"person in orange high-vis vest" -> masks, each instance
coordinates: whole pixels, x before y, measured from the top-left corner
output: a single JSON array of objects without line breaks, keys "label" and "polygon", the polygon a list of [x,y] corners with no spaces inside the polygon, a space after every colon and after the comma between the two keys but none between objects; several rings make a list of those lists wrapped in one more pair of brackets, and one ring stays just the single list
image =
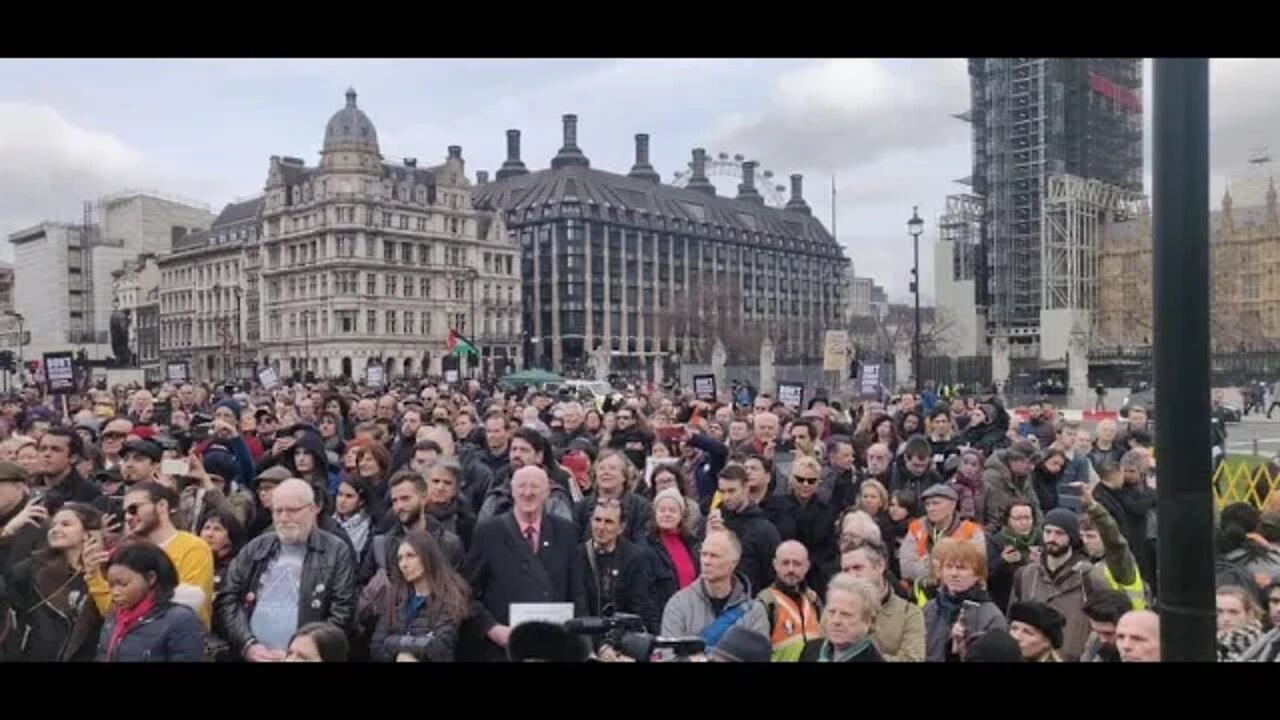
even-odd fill
[{"label": "person in orange high-vis vest", "polygon": [[804,545],[793,539],[780,543],[776,551],[773,564],[776,581],[758,594],[757,598],[765,607],[771,628],[770,639],[772,647],[771,662],[798,662],[806,642],[823,637],[820,621],[821,603],[817,593],[804,584],[810,567],[808,552]]},{"label": "person in orange high-vis vest", "polygon": [[960,519],[957,513],[958,495],[955,489],[947,485],[937,484],[923,491],[921,496],[926,512],[925,516],[911,521],[899,550],[900,576],[911,583],[929,576],[930,567],[930,554],[935,544],[945,538],[971,543],[986,553],[986,538],[981,526],[971,521]]}]

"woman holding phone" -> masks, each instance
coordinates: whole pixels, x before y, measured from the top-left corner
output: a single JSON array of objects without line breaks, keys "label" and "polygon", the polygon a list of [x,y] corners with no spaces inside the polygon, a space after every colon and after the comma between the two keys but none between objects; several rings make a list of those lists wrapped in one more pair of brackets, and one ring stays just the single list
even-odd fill
[{"label": "woman holding phone", "polygon": [[987,564],[985,552],[968,542],[947,538],[937,543],[931,553],[932,566],[940,587],[937,595],[926,604],[923,611],[926,629],[926,662],[957,662],[963,660],[969,643],[992,629],[1007,629],[1006,619],[987,593],[985,587]]},{"label": "woman holding phone", "polygon": [[25,525],[41,526],[48,521],[47,546],[17,563],[3,562],[5,601],[14,614],[0,620],[0,634],[6,638],[0,653],[4,660],[42,662],[92,661],[97,648],[98,630],[103,621],[89,595],[84,570],[86,553],[101,552],[103,520],[98,510],[86,504],[68,501],[50,518],[46,509],[38,503],[31,503],[0,532],[0,552],[13,540],[18,529]]}]

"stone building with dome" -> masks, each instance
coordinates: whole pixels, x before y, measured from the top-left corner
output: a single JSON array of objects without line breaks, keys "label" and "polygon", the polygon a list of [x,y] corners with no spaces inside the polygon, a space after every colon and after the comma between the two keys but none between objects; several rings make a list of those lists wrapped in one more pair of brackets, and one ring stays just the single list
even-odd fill
[{"label": "stone building with dome", "polygon": [[343,376],[361,378],[369,364],[383,363],[390,378],[441,374],[449,329],[454,328],[480,348],[479,370],[498,373],[519,365],[521,329],[519,247],[512,244],[499,215],[472,209],[472,183],[467,177],[461,146],[449,146],[444,163],[423,167],[411,156],[394,163],[382,157],[373,121],[358,107],[356,91],[347,90],[345,105],[328,120],[318,165],[310,166],[297,157],[271,156],[264,190],[261,214],[261,293],[259,363],[273,366],[282,376],[307,369],[319,377]]}]

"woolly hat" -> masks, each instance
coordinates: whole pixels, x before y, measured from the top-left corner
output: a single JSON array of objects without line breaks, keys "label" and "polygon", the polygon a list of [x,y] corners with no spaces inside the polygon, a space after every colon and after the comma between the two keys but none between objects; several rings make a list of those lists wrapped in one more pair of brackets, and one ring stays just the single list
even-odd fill
[{"label": "woolly hat", "polygon": [[240,403],[231,398],[224,398],[224,399],[214,404],[211,410],[215,412],[220,408],[226,408],[232,412],[237,420],[240,418],[242,409]]},{"label": "woolly hat", "polygon": [[1073,546],[1078,546],[1080,542],[1079,520],[1076,514],[1064,508],[1056,508],[1046,513],[1042,524],[1044,527],[1053,526],[1059,528],[1068,535]]},{"label": "woolly hat", "polygon": [[1007,631],[1002,629],[992,629],[977,638],[969,645],[963,662],[970,663],[986,662],[991,663],[1017,663],[1022,661],[1021,650],[1017,643]]},{"label": "woolly hat", "polygon": [[666,499],[673,500],[680,508],[683,513],[685,505],[685,499],[676,488],[668,488],[657,493],[653,501],[655,509],[659,501]]},{"label": "woolly hat", "polygon": [[1035,628],[1045,635],[1054,649],[1060,648],[1063,640],[1063,632],[1066,621],[1062,614],[1054,608],[1042,602],[1034,601],[1015,602],[1010,608],[1008,618],[1010,622],[1020,622]]}]

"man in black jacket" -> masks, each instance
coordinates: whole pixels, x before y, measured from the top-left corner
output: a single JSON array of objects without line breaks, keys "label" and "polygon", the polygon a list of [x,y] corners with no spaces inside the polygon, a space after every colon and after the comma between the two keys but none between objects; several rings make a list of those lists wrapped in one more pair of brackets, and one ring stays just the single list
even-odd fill
[{"label": "man in black jacket", "polygon": [[527,465],[516,470],[511,479],[512,511],[480,522],[475,531],[464,573],[473,592],[473,618],[475,626],[488,640],[486,656],[495,659],[503,658],[510,634],[511,605],[523,603],[572,603],[575,616],[586,613],[586,600],[577,555],[577,529],[572,522],[544,511],[551,483],[542,467]]},{"label": "man in black jacket", "polygon": [[42,436],[37,446],[41,471],[35,484],[37,488],[44,487],[47,491],[45,506],[52,517],[66,502],[74,501],[90,504],[105,512],[106,503],[101,491],[79,475],[74,466],[74,458],[79,458],[82,450],[80,437],[75,431],[60,427],[51,429]]},{"label": "man in black jacket", "polygon": [[632,542],[622,535],[628,520],[623,506],[618,500],[602,499],[594,504],[590,522],[590,538],[580,547],[579,560],[585,585],[584,592],[587,603],[586,612],[590,617],[614,613],[636,614],[642,618],[649,633],[659,633],[662,610],[653,593],[653,579],[646,547]]},{"label": "man in black jacket", "polygon": [[315,526],[319,510],[312,489],[305,481],[290,478],[279,485],[272,494],[273,529],[247,544],[231,565],[214,602],[220,630],[231,647],[251,662],[283,661],[291,634],[306,623],[324,621],[348,631],[355,615],[357,596],[355,558],[348,544]]},{"label": "man in black jacket", "polygon": [[751,503],[746,490],[747,474],[740,465],[730,465],[721,472],[719,478],[719,489],[722,499],[722,505],[712,511],[708,520],[708,530],[729,529],[737,536],[743,549],[737,571],[746,577],[750,583],[749,595],[754,596],[756,588],[763,589],[773,582],[772,561],[781,538],[777,529],[765,516],[764,512],[757,506]]},{"label": "man in black jacket", "polygon": [[818,499],[828,503],[838,512],[857,502],[860,482],[855,476],[855,463],[856,455],[852,440],[847,436],[837,435],[830,438],[827,445],[826,464],[823,473],[823,478],[818,488]]},{"label": "man in black jacket", "polygon": [[799,541],[807,550],[807,566],[806,583],[821,596],[825,591],[827,580],[838,571],[835,525],[837,514],[831,507],[816,496],[821,476],[821,467],[817,460],[808,456],[798,456],[791,466],[790,493],[782,499],[781,516],[775,522],[780,539]]},{"label": "man in black jacket", "polygon": [[900,459],[894,463],[888,490],[892,492],[905,489],[913,491],[916,497],[920,497],[923,491],[936,484],[943,483],[942,478],[933,467],[933,451],[929,441],[922,436],[913,436],[904,446]]},{"label": "man in black jacket", "polygon": [[[475,460],[489,468],[495,477],[503,471],[509,464],[508,449],[509,437],[506,419],[501,410],[491,410],[486,416],[484,423],[485,444],[475,452]],[[472,509],[478,510],[478,506]]]},{"label": "man in black jacket", "polygon": [[357,581],[362,588],[380,569],[387,570],[395,562],[399,539],[412,530],[422,531],[432,535],[455,568],[460,569],[465,558],[465,552],[459,536],[445,528],[442,523],[424,510],[427,501],[428,483],[422,475],[412,471],[403,471],[393,476],[389,483],[392,513],[397,520],[387,532],[375,535],[372,539],[372,551],[363,556]]}]

